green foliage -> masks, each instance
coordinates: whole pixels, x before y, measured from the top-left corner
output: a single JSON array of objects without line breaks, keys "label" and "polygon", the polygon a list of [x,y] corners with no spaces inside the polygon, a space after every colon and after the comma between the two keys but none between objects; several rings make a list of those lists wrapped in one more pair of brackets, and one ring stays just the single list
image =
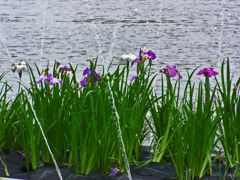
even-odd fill
[{"label": "green foliage", "polygon": [[[222,63],[221,74],[221,85],[216,78],[217,85],[217,89],[219,93],[218,96],[218,100],[217,102],[220,109],[220,111],[218,111],[218,114],[221,118],[221,123],[219,123],[219,130],[220,134],[218,135],[224,150],[226,159],[226,163],[230,168],[234,166],[235,164],[237,167],[240,161],[240,144],[239,146],[240,133],[239,129],[240,125],[240,106],[239,85],[240,79],[234,84],[232,84],[232,77],[230,77],[230,68],[229,61],[227,58],[227,61],[223,61]],[[226,64],[226,74],[224,71],[224,67]],[[232,86],[234,88],[231,90]]]},{"label": "green foliage", "polygon": [[[59,64],[55,62],[52,73],[53,77],[61,79],[61,83],[52,85],[43,81],[38,83],[30,66],[29,69],[30,87],[21,83],[22,87],[14,100],[7,101],[7,93],[12,90],[5,81],[0,92],[0,148],[6,150],[24,150],[26,167],[30,171],[29,162],[31,163],[33,170],[37,170],[40,159],[45,163],[53,163],[51,151],[58,164],[63,165],[67,162],[68,168],[74,167],[77,173],[87,175],[93,170],[108,174],[112,164],[120,168],[121,173],[127,171],[124,156],[121,152],[125,151],[127,156],[127,163],[138,163],[143,160],[141,156],[141,145],[150,132],[153,134],[152,146],[154,151],[152,160],[143,162],[144,165],[152,161],[163,163],[166,157],[170,157],[178,175],[178,179],[201,177],[208,171],[211,175],[212,169],[211,154],[219,140],[222,144],[225,154],[228,167],[238,166],[240,159],[240,149],[238,140],[240,139],[240,103],[239,88],[240,78],[232,88],[232,78],[230,78],[230,71],[229,60],[226,61],[226,74],[224,70],[225,61],[223,61],[221,72],[221,84],[216,78],[216,85],[212,89],[207,76],[204,82],[199,82],[197,88],[191,80],[197,68],[190,74],[188,73],[187,81],[182,97],[180,97],[180,78],[173,84],[169,74],[165,73],[166,77],[162,74],[161,79],[161,93],[159,97],[154,91],[153,83],[158,73],[151,73],[151,59],[147,65],[142,63],[137,66],[137,76],[134,83],[129,81],[130,64],[120,66],[112,73],[104,70],[98,79],[96,74],[92,72],[88,74],[86,86],[80,87],[76,78],[77,66],[73,68],[70,63],[72,76],[69,72],[60,70]],[[94,71],[97,65],[97,61],[90,60],[89,68]],[[43,73],[47,74],[51,71],[47,68]],[[36,66],[39,75],[44,76]],[[125,150],[121,144],[122,138]],[[1,81],[5,73],[0,76]],[[50,153],[46,140],[50,146]],[[44,132],[46,139],[42,137]],[[35,122],[38,118],[39,123]]]}]

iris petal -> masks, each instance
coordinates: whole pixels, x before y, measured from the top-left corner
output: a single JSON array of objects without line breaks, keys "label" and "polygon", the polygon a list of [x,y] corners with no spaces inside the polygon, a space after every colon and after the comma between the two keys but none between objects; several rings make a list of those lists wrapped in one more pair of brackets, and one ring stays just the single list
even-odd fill
[{"label": "iris petal", "polygon": [[137,76],[133,76],[131,79],[131,81],[134,81],[135,83]]},{"label": "iris petal", "polygon": [[44,76],[39,76],[37,80],[36,81],[37,85],[38,84],[43,80]]},{"label": "iris petal", "polygon": [[142,52],[140,47],[139,56],[139,61],[143,60],[142,59]]}]

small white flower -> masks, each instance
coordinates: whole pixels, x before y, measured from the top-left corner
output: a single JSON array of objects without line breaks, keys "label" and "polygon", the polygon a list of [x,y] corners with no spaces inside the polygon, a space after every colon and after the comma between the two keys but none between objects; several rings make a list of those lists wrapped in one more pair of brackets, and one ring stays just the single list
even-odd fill
[{"label": "small white flower", "polygon": [[124,53],[120,58],[119,63],[121,63],[125,61],[123,60],[127,60],[131,62],[137,59],[137,55],[136,57],[135,55],[130,53],[131,54],[128,54]]},{"label": "small white flower", "polygon": [[12,64],[12,69],[11,67],[12,72],[18,71],[16,72],[19,73],[22,71],[28,72],[28,65],[29,67],[28,63],[27,63],[24,61],[19,61],[17,62]]}]

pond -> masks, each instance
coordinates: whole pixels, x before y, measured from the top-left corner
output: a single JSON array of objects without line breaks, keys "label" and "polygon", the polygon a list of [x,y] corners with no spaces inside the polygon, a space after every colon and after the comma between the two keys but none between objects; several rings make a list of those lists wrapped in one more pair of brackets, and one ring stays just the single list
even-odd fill
[{"label": "pond", "polygon": [[[74,65],[78,64],[79,81],[82,80],[82,72],[89,64],[86,59],[98,56],[100,70],[104,65],[108,66],[113,57],[114,59],[111,71],[114,71],[119,61],[119,57],[124,53],[132,53],[137,55],[140,48],[151,50],[156,53],[157,58],[154,60],[153,71],[158,71],[167,65],[176,65],[181,72],[183,78],[180,82],[186,82],[187,78],[187,70],[190,72],[198,66],[205,67],[215,67],[219,72],[222,59],[229,57],[231,66],[231,72],[234,73],[234,83],[240,75],[240,2],[227,0],[219,1],[210,0],[200,1],[191,0],[185,1],[162,0],[134,1],[129,0],[109,1],[102,1],[94,0],[88,1],[62,0],[54,1],[42,0],[36,1],[28,0],[26,1],[6,0],[0,2],[0,52],[1,72],[10,70],[12,63],[21,60],[26,60],[33,68],[35,63],[41,68],[46,68],[48,61],[51,68],[55,60],[59,61],[63,65],[70,63]],[[12,85],[15,91],[18,87],[16,80],[18,74],[8,73],[4,79]],[[159,75],[155,82],[157,92],[160,88]],[[194,76],[193,80],[197,82],[205,77]],[[23,79],[26,83],[29,77],[24,74]],[[135,68],[132,68],[131,76],[135,75]]]}]

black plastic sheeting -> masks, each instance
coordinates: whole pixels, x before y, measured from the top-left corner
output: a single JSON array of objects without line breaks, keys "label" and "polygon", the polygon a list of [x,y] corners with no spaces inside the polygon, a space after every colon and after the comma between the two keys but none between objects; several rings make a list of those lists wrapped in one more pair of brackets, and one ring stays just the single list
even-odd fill
[{"label": "black plastic sheeting", "polygon": [[[8,171],[11,176],[7,178],[25,179],[30,180],[59,180],[59,177],[57,173],[54,165],[44,164],[40,164],[39,168],[35,171],[26,172],[24,161],[21,155],[17,152],[12,151],[9,153],[5,153],[5,158],[7,166]],[[133,180],[160,180],[177,179],[177,175],[174,166],[167,165],[163,165],[159,163],[154,163],[152,162],[147,165],[138,169],[136,165],[131,167],[131,174]],[[124,180],[128,180],[128,175],[124,173],[119,173],[114,176],[111,176],[97,172],[91,171],[89,175],[85,176],[85,175],[76,174],[74,168],[69,169],[66,167],[60,167],[61,174],[64,180]],[[229,170],[226,177],[225,170],[225,166],[222,164],[218,164],[213,167],[213,176],[206,175],[200,179],[209,180],[214,180],[223,179],[227,180],[234,179],[229,176],[235,171],[233,170]],[[4,166],[0,163],[0,177],[6,177]],[[146,151],[145,153],[146,157],[147,155]],[[236,179],[240,179],[240,178],[233,178]]]}]

